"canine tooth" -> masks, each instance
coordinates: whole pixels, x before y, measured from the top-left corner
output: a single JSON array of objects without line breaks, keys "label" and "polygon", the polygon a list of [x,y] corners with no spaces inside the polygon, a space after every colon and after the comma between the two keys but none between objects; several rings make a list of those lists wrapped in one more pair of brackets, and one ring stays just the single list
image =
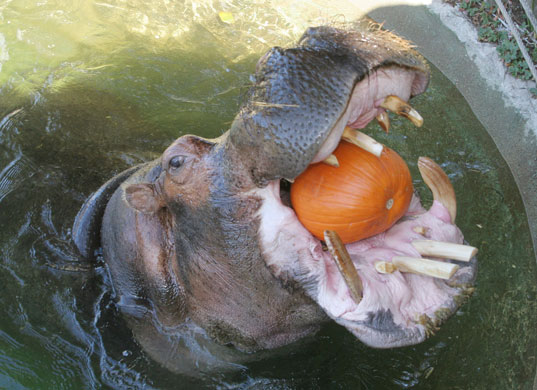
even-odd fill
[{"label": "canine tooth", "polygon": [[290,183],[294,183],[295,180],[293,179],[284,178],[284,180],[288,181]]},{"label": "canine tooth", "polygon": [[336,156],[332,154],[324,160],[322,162],[333,167],[338,168],[339,166],[339,161],[338,161]]},{"label": "canine tooth", "polygon": [[390,126],[390,122],[388,113],[384,111],[385,112],[380,113],[376,118],[379,124],[386,133],[389,133]]},{"label": "canine tooth", "polygon": [[459,267],[455,264],[427,259],[402,256],[394,256],[392,261],[399,271],[430,276],[443,279],[450,279]]},{"label": "canine tooth", "polygon": [[378,157],[380,157],[383,149],[383,145],[378,142],[371,137],[361,132],[356,130],[349,127],[345,127],[342,137],[342,139],[355,145],[369,152]]},{"label": "canine tooth", "polygon": [[419,113],[406,102],[397,96],[393,95],[390,95],[381,103],[381,107],[391,111],[398,115],[403,116],[410,120],[416,127],[421,127],[423,123],[423,119]]},{"label": "canine tooth", "polygon": [[428,228],[421,226],[415,226],[412,230],[417,233],[421,235],[425,236],[428,230]]},{"label": "canine tooth", "polygon": [[386,274],[390,274],[397,270],[397,267],[392,263],[384,261],[376,261],[374,264],[375,268],[379,273]]},{"label": "canine tooth", "polygon": [[452,185],[448,177],[439,165],[437,164],[431,159],[427,157],[420,157],[418,161],[418,168],[423,179],[426,184],[430,189],[433,195],[434,200],[439,202],[447,208],[451,217],[451,222],[455,224],[456,212],[457,209],[456,204],[456,196]]},{"label": "canine tooth", "polygon": [[336,231],[326,230],[324,232],[324,238],[328,248],[350,292],[351,297],[357,305],[359,304],[362,298],[363,286],[362,282],[353,264],[349,254]]},{"label": "canine tooth", "polygon": [[457,260],[467,262],[471,260],[471,258],[477,254],[478,250],[477,248],[471,246],[452,243],[429,240],[415,240],[411,243],[419,253],[424,256],[431,256],[441,258]]}]

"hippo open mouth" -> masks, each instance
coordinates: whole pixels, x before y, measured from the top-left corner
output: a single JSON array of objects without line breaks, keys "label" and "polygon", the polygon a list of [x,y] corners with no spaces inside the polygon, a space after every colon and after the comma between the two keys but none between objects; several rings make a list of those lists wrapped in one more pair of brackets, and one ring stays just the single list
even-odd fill
[{"label": "hippo open mouth", "polygon": [[463,235],[454,224],[456,212],[455,194],[447,176],[438,165],[428,158],[420,158],[418,165],[423,178],[433,192],[434,203],[428,212],[421,206],[419,198],[415,194],[406,216],[385,232],[367,239],[344,245],[334,231],[325,231],[324,242],[314,237],[299,221],[289,202],[287,181],[292,182],[308,165],[324,161],[330,164],[337,164],[332,154],[341,140],[353,142],[373,153],[378,153],[382,145],[354,129],[363,128],[376,117],[385,131],[389,129],[387,110],[406,117],[419,127],[423,119],[406,101],[425,90],[428,82],[428,74],[424,68],[400,63],[371,69],[365,77],[354,85],[343,108],[328,130],[323,141],[316,144],[313,152],[309,149],[310,162],[291,174],[281,174],[285,181],[275,178],[253,192],[263,200],[259,212],[260,226],[259,233],[261,246],[266,263],[276,277],[286,282],[298,281],[331,318],[348,329],[367,345],[380,348],[403,346],[419,343],[435,332],[440,324],[452,314],[473,291],[471,286],[476,272],[475,248],[463,245]]}]

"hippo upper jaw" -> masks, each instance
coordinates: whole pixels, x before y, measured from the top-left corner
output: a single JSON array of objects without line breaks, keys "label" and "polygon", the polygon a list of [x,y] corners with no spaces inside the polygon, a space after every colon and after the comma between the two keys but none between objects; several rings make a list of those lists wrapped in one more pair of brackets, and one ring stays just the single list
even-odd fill
[{"label": "hippo upper jaw", "polygon": [[261,187],[273,180],[284,178],[292,180],[307,168],[310,163],[320,161],[329,156],[339,142],[345,127],[363,128],[374,118],[385,112],[383,103],[388,96],[395,96],[404,101],[425,91],[429,80],[429,70],[423,58],[405,41],[372,25],[348,31],[325,27],[308,29],[296,47],[287,49],[275,48],[268,52],[258,63],[254,86],[250,89],[248,99],[241,108],[232,125],[225,143],[232,152],[229,157],[243,165],[250,174],[256,186]]}]

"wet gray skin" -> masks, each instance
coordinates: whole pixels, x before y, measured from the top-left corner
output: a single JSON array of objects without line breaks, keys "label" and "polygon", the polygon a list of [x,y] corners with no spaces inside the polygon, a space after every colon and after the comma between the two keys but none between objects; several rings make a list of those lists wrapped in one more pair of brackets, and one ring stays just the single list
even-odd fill
[{"label": "wet gray skin", "polygon": [[[404,41],[370,26],[350,31],[328,27],[310,28],[294,48],[273,48],[258,63],[253,87],[228,132],[218,139],[210,140],[188,135],[178,139],[156,160],[131,173],[110,180],[88,200],[75,221],[74,236],[81,253],[89,255],[96,243],[101,243],[105,260],[109,268],[119,306],[141,345],[153,358],[172,370],[186,372],[226,366],[245,357],[239,351],[250,352],[281,347],[314,333],[329,317],[316,299],[318,281],[299,266],[303,247],[291,245],[293,237],[284,238],[281,248],[266,248],[264,218],[273,218],[261,212],[268,201],[261,194],[283,178],[293,179],[311,163],[328,156],[338,143],[344,126],[358,120],[351,115],[355,99],[368,100],[368,96],[356,96],[357,84],[378,72],[389,72],[393,86],[398,84],[398,74],[404,74],[408,83],[406,99],[424,91],[428,81],[428,69],[421,56]],[[373,333],[370,344],[387,347],[411,344],[423,340],[426,336],[408,331],[395,324],[390,312],[383,309],[371,314],[367,323],[359,324]],[[283,254],[290,266],[275,266],[274,256]],[[366,343],[369,336],[360,337],[361,330],[340,321]],[[452,313],[460,302],[449,302],[446,306]]]}]

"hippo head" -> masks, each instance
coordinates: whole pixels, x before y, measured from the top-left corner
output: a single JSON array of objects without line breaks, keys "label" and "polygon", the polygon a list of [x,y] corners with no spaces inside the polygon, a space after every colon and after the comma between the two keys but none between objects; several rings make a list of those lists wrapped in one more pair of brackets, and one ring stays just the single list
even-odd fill
[{"label": "hippo head", "polygon": [[[387,128],[386,108],[406,116],[418,124],[421,120],[405,101],[427,89],[429,70],[421,56],[405,41],[373,25],[348,30],[327,27],[309,28],[294,48],[270,50],[257,64],[255,83],[228,132],[218,139],[208,140],[195,136],[183,136],[173,143],[156,162],[123,184],[117,201],[109,202],[103,224],[103,248],[117,286],[127,286],[125,265],[118,258],[132,258],[130,276],[134,284],[146,284],[145,290],[163,317],[191,318],[221,343],[231,343],[244,349],[270,348],[285,344],[313,331],[328,316],[349,330],[365,344],[381,348],[409,345],[421,342],[455,311],[469,293],[475,273],[475,259],[463,264],[446,280],[406,272],[380,273],[376,267],[379,260],[389,263],[396,257],[420,257],[425,253],[414,244],[426,240],[462,244],[462,234],[454,224],[455,202],[453,190],[446,175],[430,159],[420,159],[421,174],[434,192],[435,202],[429,211],[424,210],[415,196],[406,216],[386,232],[365,240],[344,245],[330,231],[323,242],[309,233],[299,221],[290,205],[285,187],[311,164],[326,160],[339,143],[346,128],[361,129],[376,117]],[[134,215],[122,209],[122,198]]]}]

